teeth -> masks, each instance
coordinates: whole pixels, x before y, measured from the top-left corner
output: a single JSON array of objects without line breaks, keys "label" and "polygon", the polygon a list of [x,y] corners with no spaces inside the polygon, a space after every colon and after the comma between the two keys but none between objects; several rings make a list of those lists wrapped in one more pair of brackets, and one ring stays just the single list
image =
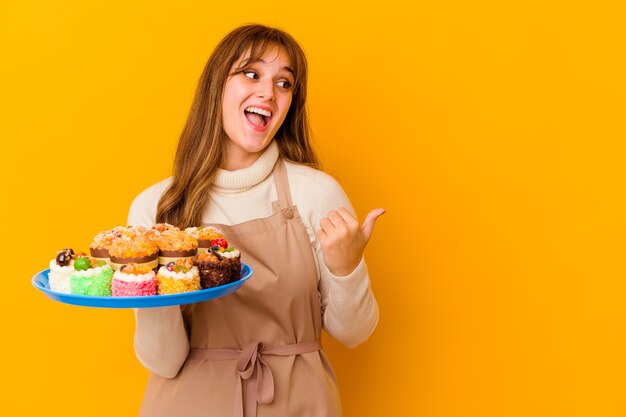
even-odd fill
[{"label": "teeth", "polygon": [[268,111],[255,107],[252,106],[247,108],[246,107],[245,111],[256,113],[267,117],[271,117],[272,113]]}]

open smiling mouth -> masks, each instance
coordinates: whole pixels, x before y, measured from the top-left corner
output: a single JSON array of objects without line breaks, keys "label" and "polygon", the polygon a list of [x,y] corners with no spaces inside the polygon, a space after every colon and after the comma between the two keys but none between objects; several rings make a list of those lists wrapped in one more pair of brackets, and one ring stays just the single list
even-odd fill
[{"label": "open smiling mouth", "polygon": [[266,110],[251,106],[252,107],[247,107],[244,111],[245,116],[250,123],[254,126],[258,128],[264,128],[268,124],[272,117],[272,113]]}]

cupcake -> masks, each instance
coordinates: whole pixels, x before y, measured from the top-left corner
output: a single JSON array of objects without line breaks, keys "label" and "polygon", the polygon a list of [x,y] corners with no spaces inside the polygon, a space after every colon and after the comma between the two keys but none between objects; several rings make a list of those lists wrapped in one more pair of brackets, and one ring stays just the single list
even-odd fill
[{"label": "cupcake", "polygon": [[114,271],[112,282],[112,296],[145,296],[156,295],[156,290],[157,282],[155,273],[149,266],[132,263],[123,265],[120,270]]},{"label": "cupcake", "polygon": [[177,231],[181,230],[177,227],[167,223],[157,223],[150,228],[146,230],[145,235],[149,238],[154,241],[159,237],[166,231]]},{"label": "cupcake", "polygon": [[122,233],[123,235],[127,235],[131,237],[133,237],[146,234],[148,230],[146,227],[142,226],[130,226],[130,225],[125,228],[123,228]]},{"label": "cupcake", "polygon": [[75,254],[72,248],[66,248],[58,252],[55,259],[50,261],[49,284],[51,290],[62,293],[70,293],[70,275],[74,270],[74,260]]},{"label": "cupcake", "polygon": [[204,252],[208,252],[213,245],[213,241],[216,239],[225,239],[225,235],[218,228],[211,226],[201,226],[199,227],[190,227],[185,229],[185,233],[186,233],[194,237],[198,242],[198,253]]},{"label": "cupcake", "polygon": [[125,234],[113,242],[109,250],[110,253],[111,265],[114,270],[119,270],[122,265],[133,263],[146,265],[151,269],[156,269],[158,266],[158,248],[156,244],[144,234],[133,235],[131,234]]},{"label": "cupcake", "polygon": [[189,258],[185,259],[178,259],[177,261],[168,263],[167,266],[161,266],[158,271],[157,276],[157,290],[159,295],[181,293],[195,291],[201,289],[198,269],[193,265],[193,261]]},{"label": "cupcake", "polygon": [[104,261],[110,264],[110,258],[109,249],[113,242],[121,237],[125,227],[118,226],[112,229],[100,232],[95,236],[90,246],[90,256],[96,259]]},{"label": "cupcake", "polygon": [[93,296],[111,296],[111,287],[113,272],[110,265],[103,261],[98,261],[83,255],[76,258],[73,265],[74,270],[70,275],[70,294]]},{"label": "cupcake", "polygon": [[159,265],[164,266],[171,262],[175,262],[179,259],[192,259],[197,253],[198,243],[196,239],[183,231],[170,229],[164,231],[152,239],[159,249]]},{"label": "cupcake", "polygon": [[101,232],[96,235],[90,245],[90,255],[98,260],[103,260],[110,264],[110,255],[109,250],[114,241],[122,237],[134,238],[134,237],[145,234],[148,229],[142,226],[129,226],[125,227],[121,226],[115,226],[113,229]]},{"label": "cupcake", "polygon": [[213,244],[209,251],[200,253],[194,258],[194,264],[199,270],[202,288],[204,289],[226,284],[240,279],[241,275],[241,271],[240,252],[232,246],[229,246],[226,240],[221,238],[213,239]]}]

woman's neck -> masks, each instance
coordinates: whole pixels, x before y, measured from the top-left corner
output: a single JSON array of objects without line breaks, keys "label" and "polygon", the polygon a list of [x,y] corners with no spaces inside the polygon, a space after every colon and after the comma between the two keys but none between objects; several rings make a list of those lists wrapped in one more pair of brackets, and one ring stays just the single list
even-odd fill
[{"label": "woman's neck", "polygon": [[225,156],[220,168],[229,171],[234,171],[247,168],[253,165],[265,151],[273,142],[268,143],[265,147],[257,152],[250,152],[236,145],[229,140],[228,139],[225,151]]},{"label": "woman's neck", "polygon": [[278,145],[273,141],[264,151],[259,153],[255,160],[248,166],[237,169],[227,169],[225,164],[218,171],[214,183],[215,188],[222,192],[239,192],[249,188],[259,183],[269,176],[279,156],[279,152]]},{"label": "woman's neck", "polygon": [[239,152],[231,150],[227,152],[227,155],[220,168],[227,171],[234,171],[247,168],[253,165],[263,153],[262,151],[254,154],[245,152]]}]

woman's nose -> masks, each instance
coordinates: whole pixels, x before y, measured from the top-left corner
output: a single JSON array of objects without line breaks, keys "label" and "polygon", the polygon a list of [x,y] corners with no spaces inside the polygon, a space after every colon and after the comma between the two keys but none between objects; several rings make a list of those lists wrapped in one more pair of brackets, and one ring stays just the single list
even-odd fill
[{"label": "woman's nose", "polygon": [[261,98],[263,98],[267,100],[272,100],[274,97],[274,88],[273,81],[271,80],[262,80],[257,83],[257,95]]}]

